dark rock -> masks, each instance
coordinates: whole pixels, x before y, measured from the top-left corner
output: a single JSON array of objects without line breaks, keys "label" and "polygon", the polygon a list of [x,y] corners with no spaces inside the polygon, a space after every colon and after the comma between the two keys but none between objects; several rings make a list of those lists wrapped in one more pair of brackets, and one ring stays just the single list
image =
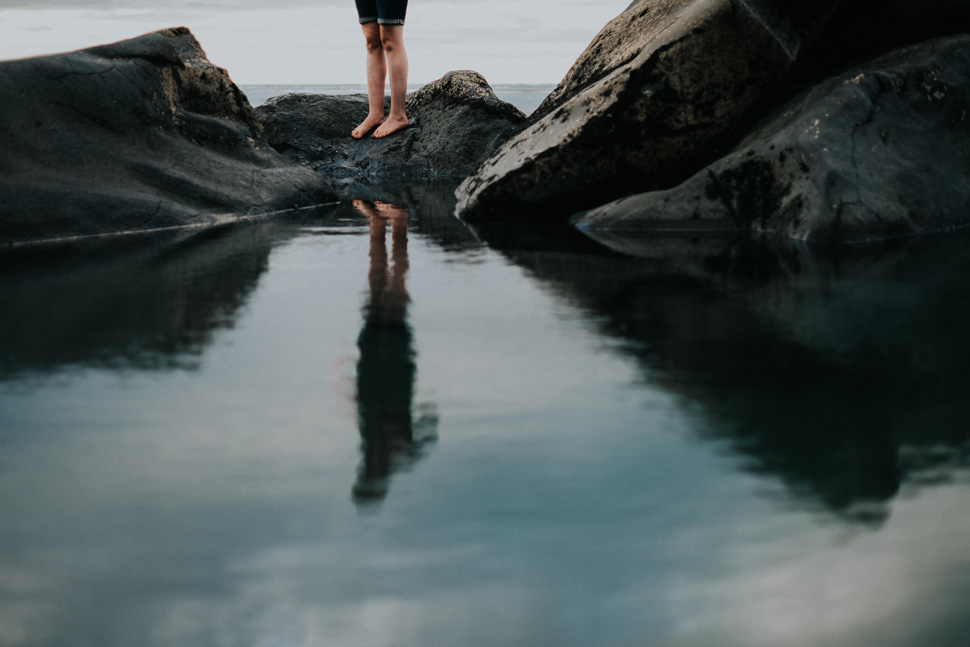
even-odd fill
[{"label": "dark rock", "polygon": [[189,30],[176,27],[114,44],[69,53],[0,63],[0,205],[0,243],[5,244],[191,226],[209,226],[334,199],[334,192],[318,174],[284,160],[266,142],[252,108],[225,71],[212,65]]},{"label": "dark rock", "polygon": [[836,75],[848,68],[909,45],[941,37],[970,32],[970,4],[963,0],[843,0],[813,43],[808,47],[793,74],[795,84],[804,80],[815,81]]},{"label": "dark rock", "polygon": [[[621,14],[603,28],[573,65],[565,77],[531,116],[531,121],[536,121],[567,101],[585,88],[607,76],[619,67],[631,62],[646,48],[651,46],[651,40],[670,25],[676,14],[689,8],[690,2],[671,2],[634,0]],[[787,49],[797,51],[801,43],[819,30],[828,14],[837,2],[822,3],[826,8],[821,11],[812,3],[806,5],[754,1],[746,4],[751,12],[772,22],[777,37],[783,40]]]},{"label": "dark rock", "polygon": [[818,29],[837,3],[833,0],[795,5],[764,0],[720,0],[684,2],[677,0],[639,0],[603,29],[560,85],[537,111],[531,126],[509,141],[459,188],[459,212],[468,217],[541,208],[551,211],[573,210],[631,193],[675,183],[700,166],[746,112],[787,73],[807,39]]},{"label": "dark rock", "polygon": [[967,156],[970,100],[970,36],[959,36],[908,47],[818,86],[757,128],[736,150],[673,189],[631,196],[577,216],[573,222],[586,231],[726,230],[759,232],[810,241],[831,243],[862,242],[918,232],[926,232],[970,225],[970,160]]},{"label": "dark rock", "polygon": [[255,111],[267,130],[270,143],[287,158],[306,165],[334,179],[338,183],[368,177],[410,179],[465,178],[502,143],[520,129],[525,120],[523,113],[513,106],[498,99],[481,74],[470,71],[453,71],[408,96],[406,107],[411,124],[408,129],[381,139],[366,137],[360,141],[352,139],[349,134],[367,114],[367,98],[363,95],[340,96],[293,94],[277,97],[258,107]]}]

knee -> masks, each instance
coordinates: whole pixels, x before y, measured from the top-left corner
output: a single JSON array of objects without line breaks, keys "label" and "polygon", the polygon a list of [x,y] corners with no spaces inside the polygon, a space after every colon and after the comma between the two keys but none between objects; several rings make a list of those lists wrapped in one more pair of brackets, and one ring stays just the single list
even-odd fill
[{"label": "knee", "polygon": [[382,39],[378,36],[373,37],[367,37],[365,40],[365,46],[368,53],[373,53],[381,51],[385,48],[382,43]]},{"label": "knee", "polygon": [[400,39],[395,36],[383,35],[381,38],[381,47],[383,48],[384,52],[389,54],[398,50],[403,49],[403,44]]}]

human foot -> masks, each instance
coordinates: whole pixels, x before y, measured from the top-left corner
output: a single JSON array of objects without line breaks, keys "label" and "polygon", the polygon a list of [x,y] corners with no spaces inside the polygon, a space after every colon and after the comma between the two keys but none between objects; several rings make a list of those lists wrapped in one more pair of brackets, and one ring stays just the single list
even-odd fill
[{"label": "human foot", "polygon": [[399,218],[408,219],[410,211],[408,207],[380,201],[375,201],[373,204],[374,209],[382,216],[389,219],[394,219]]},{"label": "human foot", "polygon": [[351,136],[355,139],[360,139],[367,135],[369,132],[382,125],[385,121],[383,115],[374,115],[368,114],[364,121],[356,128],[352,131]]},{"label": "human foot", "polygon": [[379,216],[373,204],[356,198],[353,202],[353,207],[361,214],[369,218],[375,218]]},{"label": "human foot", "polygon": [[409,121],[406,116],[389,116],[374,132],[372,136],[375,138],[382,138],[406,128],[409,126]]}]

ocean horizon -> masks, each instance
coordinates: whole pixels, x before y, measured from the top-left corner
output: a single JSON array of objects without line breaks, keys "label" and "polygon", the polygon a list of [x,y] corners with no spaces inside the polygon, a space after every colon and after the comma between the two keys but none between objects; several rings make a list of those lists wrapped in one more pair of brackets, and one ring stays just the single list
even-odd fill
[{"label": "ocean horizon", "polygon": [[[367,94],[366,84],[277,84],[269,85],[241,84],[237,86],[244,92],[252,105],[256,107],[275,97],[290,93],[323,94],[339,95],[344,94]],[[498,84],[491,86],[499,98],[514,105],[527,114],[535,110],[556,86],[555,82],[550,84]],[[425,84],[409,84],[408,89],[409,93],[420,89]]]}]

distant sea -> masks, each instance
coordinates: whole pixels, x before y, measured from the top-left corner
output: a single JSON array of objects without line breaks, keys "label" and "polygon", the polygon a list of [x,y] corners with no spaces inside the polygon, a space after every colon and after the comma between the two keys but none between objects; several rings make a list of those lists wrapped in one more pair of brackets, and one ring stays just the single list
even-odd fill
[{"label": "distant sea", "polygon": [[[365,84],[348,84],[340,85],[331,84],[327,85],[239,85],[240,89],[244,92],[254,107],[260,105],[273,97],[288,93],[329,94],[366,94],[367,90]],[[499,98],[514,105],[527,114],[535,110],[545,97],[555,88],[555,84],[532,85],[508,84],[491,86]],[[409,86],[409,92],[419,89],[421,85]]]}]

